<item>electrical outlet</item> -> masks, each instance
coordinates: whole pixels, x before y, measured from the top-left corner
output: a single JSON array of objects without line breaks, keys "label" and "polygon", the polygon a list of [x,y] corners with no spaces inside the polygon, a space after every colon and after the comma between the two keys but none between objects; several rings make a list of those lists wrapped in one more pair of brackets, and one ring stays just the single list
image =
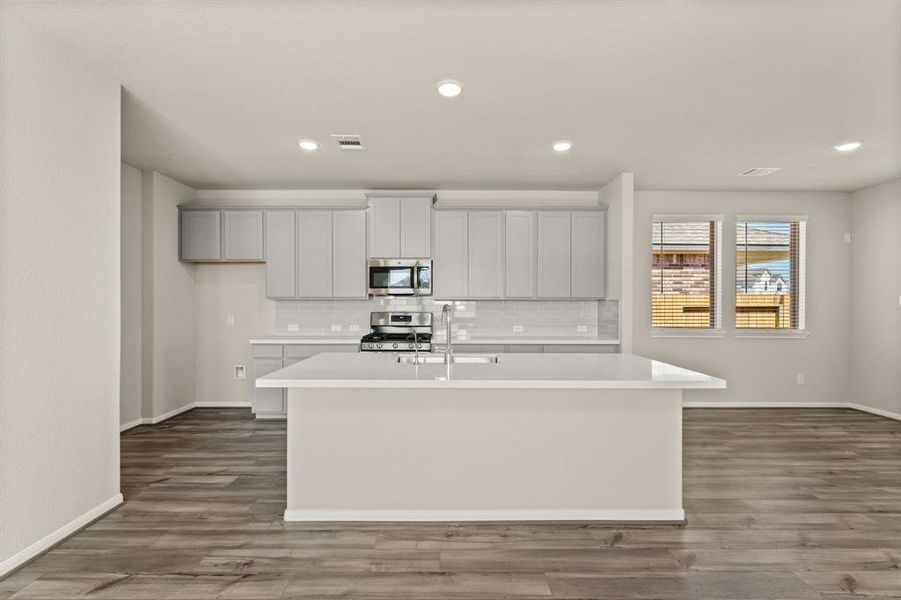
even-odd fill
[{"label": "electrical outlet", "polygon": [[335,324],[331,325],[330,330],[333,332],[340,332],[342,329],[341,325],[333,325]]},{"label": "electrical outlet", "polygon": [[588,326],[586,325],[578,325],[577,328],[577,332],[582,333],[587,333],[588,331]]},{"label": "electrical outlet", "polygon": [[524,330],[524,326],[522,325],[514,325],[513,328],[513,332],[516,333],[522,333]]},{"label": "electrical outlet", "polygon": [[799,385],[803,385],[805,382],[805,377],[804,373],[798,373],[796,376],[796,383]]},{"label": "electrical outlet", "polygon": [[299,331],[299,325],[297,324],[289,324],[288,326],[288,330],[292,332],[296,332]]},{"label": "electrical outlet", "polygon": [[234,365],[234,380],[246,380],[246,370],[244,365]]},{"label": "electrical outlet", "polygon": [[349,325],[348,330],[351,332],[359,332],[360,330],[360,326],[356,324],[351,324],[353,325]]},{"label": "electrical outlet", "polygon": [[468,331],[464,329],[458,329],[456,333],[458,339],[466,339]]},{"label": "electrical outlet", "polygon": [[235,324],[235,316],[232,314],[228,314],[226,318],[227,325],[230,326],[234,326]]}]

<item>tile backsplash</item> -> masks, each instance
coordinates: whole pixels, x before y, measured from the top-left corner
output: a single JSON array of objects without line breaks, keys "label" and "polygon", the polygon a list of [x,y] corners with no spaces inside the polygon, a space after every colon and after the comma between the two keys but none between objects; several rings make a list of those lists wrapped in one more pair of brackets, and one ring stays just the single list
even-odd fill
[{"label": "tile backsplash", "polygon": [[[577,301],[472,300],[454,302],[453,334],[457,340],[471,340],[505,338],[586,338],[617,339],[619,329],[618,301],[614,300]],[[356,337],[369,331],[369,319],[371,311],[430,311],[435,313],[435,333],[443,336],[443,330],[439,327],[441,310],[447,302],[424,298],[381,297],[364,300],[318,300],[276,301],[275,327],[276,333],[307,335],[314,337]]]}]

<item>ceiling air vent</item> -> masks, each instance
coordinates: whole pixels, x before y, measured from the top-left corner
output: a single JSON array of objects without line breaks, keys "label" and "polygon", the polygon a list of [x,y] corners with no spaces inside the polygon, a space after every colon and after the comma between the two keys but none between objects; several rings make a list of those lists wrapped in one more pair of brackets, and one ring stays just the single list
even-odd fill
[{"label": "ceiling air vent", "polygon": [[739,176],[747,176],[756,177],[765,176],[776,172],[782,169],[778,167],[758,167],[756,168],[751,168],[740,173],[739,172]]},{"label": "ceiling air vent", "polygon": [[342,150],[364,150],[360,135],[344,134],[332,134],[331,136]]}]

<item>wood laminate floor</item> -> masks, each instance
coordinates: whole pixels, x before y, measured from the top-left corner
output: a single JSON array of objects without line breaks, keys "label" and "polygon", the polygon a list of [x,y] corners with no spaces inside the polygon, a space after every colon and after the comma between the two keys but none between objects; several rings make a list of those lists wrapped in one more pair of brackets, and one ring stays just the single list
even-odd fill
[{"label": "wood laminate floor", "polygon": [[850,410],[790,409],[687,409],[684,414],[684,487],[687,526],[632,527],[552,523],[500,524],[285,524],[281,519],[285,498],[285,423],[253,420],[247,410],[196,409],[160,424],[133,429],[122,436],[122,485],[127,503],[0,583],[0,599],[70,598],[145,599],[354,597],[381,598],[815,599],[820,598],[901,597],[901,423]]}]

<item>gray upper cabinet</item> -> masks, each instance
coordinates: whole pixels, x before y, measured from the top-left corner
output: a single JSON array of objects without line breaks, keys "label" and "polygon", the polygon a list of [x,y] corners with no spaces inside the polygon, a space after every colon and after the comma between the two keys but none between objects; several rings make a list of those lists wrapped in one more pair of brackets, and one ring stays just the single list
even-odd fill
[{"label": "gray upper cabinet", "polygon": [[531,298],[535,296],[535,211],[505,211],[505,297],[510,298]]},{"label": "gray upper cabinet", "polygon": [[403,197],[399,198],[400,210],[400,258],[429,258],[431,254],[431,213],[432,197],[427,195],[422,197]]},{"label": "gray upper cabinet", "polygon": [[433,246],[434,274],[433,281],[434,297],[442,299],[455,299],[469,297],[468,280],[468,213],[464,211],[450,211],[440,210],[434,212],[435,228],[433,238]]},{"label": "gray upper cabinet", "polygon": [[333,231],[332,238],[333,242],[332,296],[336,298],[366,298],[368,294],[366,275],[366,212],[361,210],[336,210],[332,216]]},{"label": "gray upper cabinet", "polygon": [[426,258],[430,256],[431,242],[431,206],[434,195],[391,196],[369,195],[369,256],[375,258]]},{"label": "gray upper cabinet", "polygon": [[263,248],[263,210],[223,210],[222,215],[223,222],[224,260],[247,261],[260,261],[264,259]]},{"label": "gray upper cabinet", "polygon": [[606,244],[606,213],[601,211],[573,211],[571,226],[571,296],[575,298],[601,298],[605,296]]},{"label": "gray upper cabinet", "polygon": [[567,211],[538,211],[537,219],[537,296],[544,298],[566,298],[571,296],[571,274],[570,270],[571,258],[570,238],[571,228],[571,213]]},{"label": "gray upper cabinet", "polygon": [[469,283],[468,296],[475,298],[502,298],[504,293],[504,248],[503,244],[504,230],[504,217],[502,211],[471,211],[468,215],[468,269]]},{"label": "gray upper cabinet", "polygon": [[332,210],[303,210],[297,212],[297,296],[301,298],[332,298]]},{"label": "gray upper cabinet", "polygon": [[400,257],[400,203],[398,197],[369,197],[369,256],[376,258],[395,258]]},{"label": "gray upper cabinet", "polygon": [[221,218],[219,210],[183,210],[179,212],[180,222],[180,261],[187,262],[219,261],[221,257]]},{"label": "gray upper cabinet", "polygon": [[296,247],[295,210],[267,210],[265,215],[266,267],[266,279],[267,297],[279,299],[290,299],[296,296]]}]

